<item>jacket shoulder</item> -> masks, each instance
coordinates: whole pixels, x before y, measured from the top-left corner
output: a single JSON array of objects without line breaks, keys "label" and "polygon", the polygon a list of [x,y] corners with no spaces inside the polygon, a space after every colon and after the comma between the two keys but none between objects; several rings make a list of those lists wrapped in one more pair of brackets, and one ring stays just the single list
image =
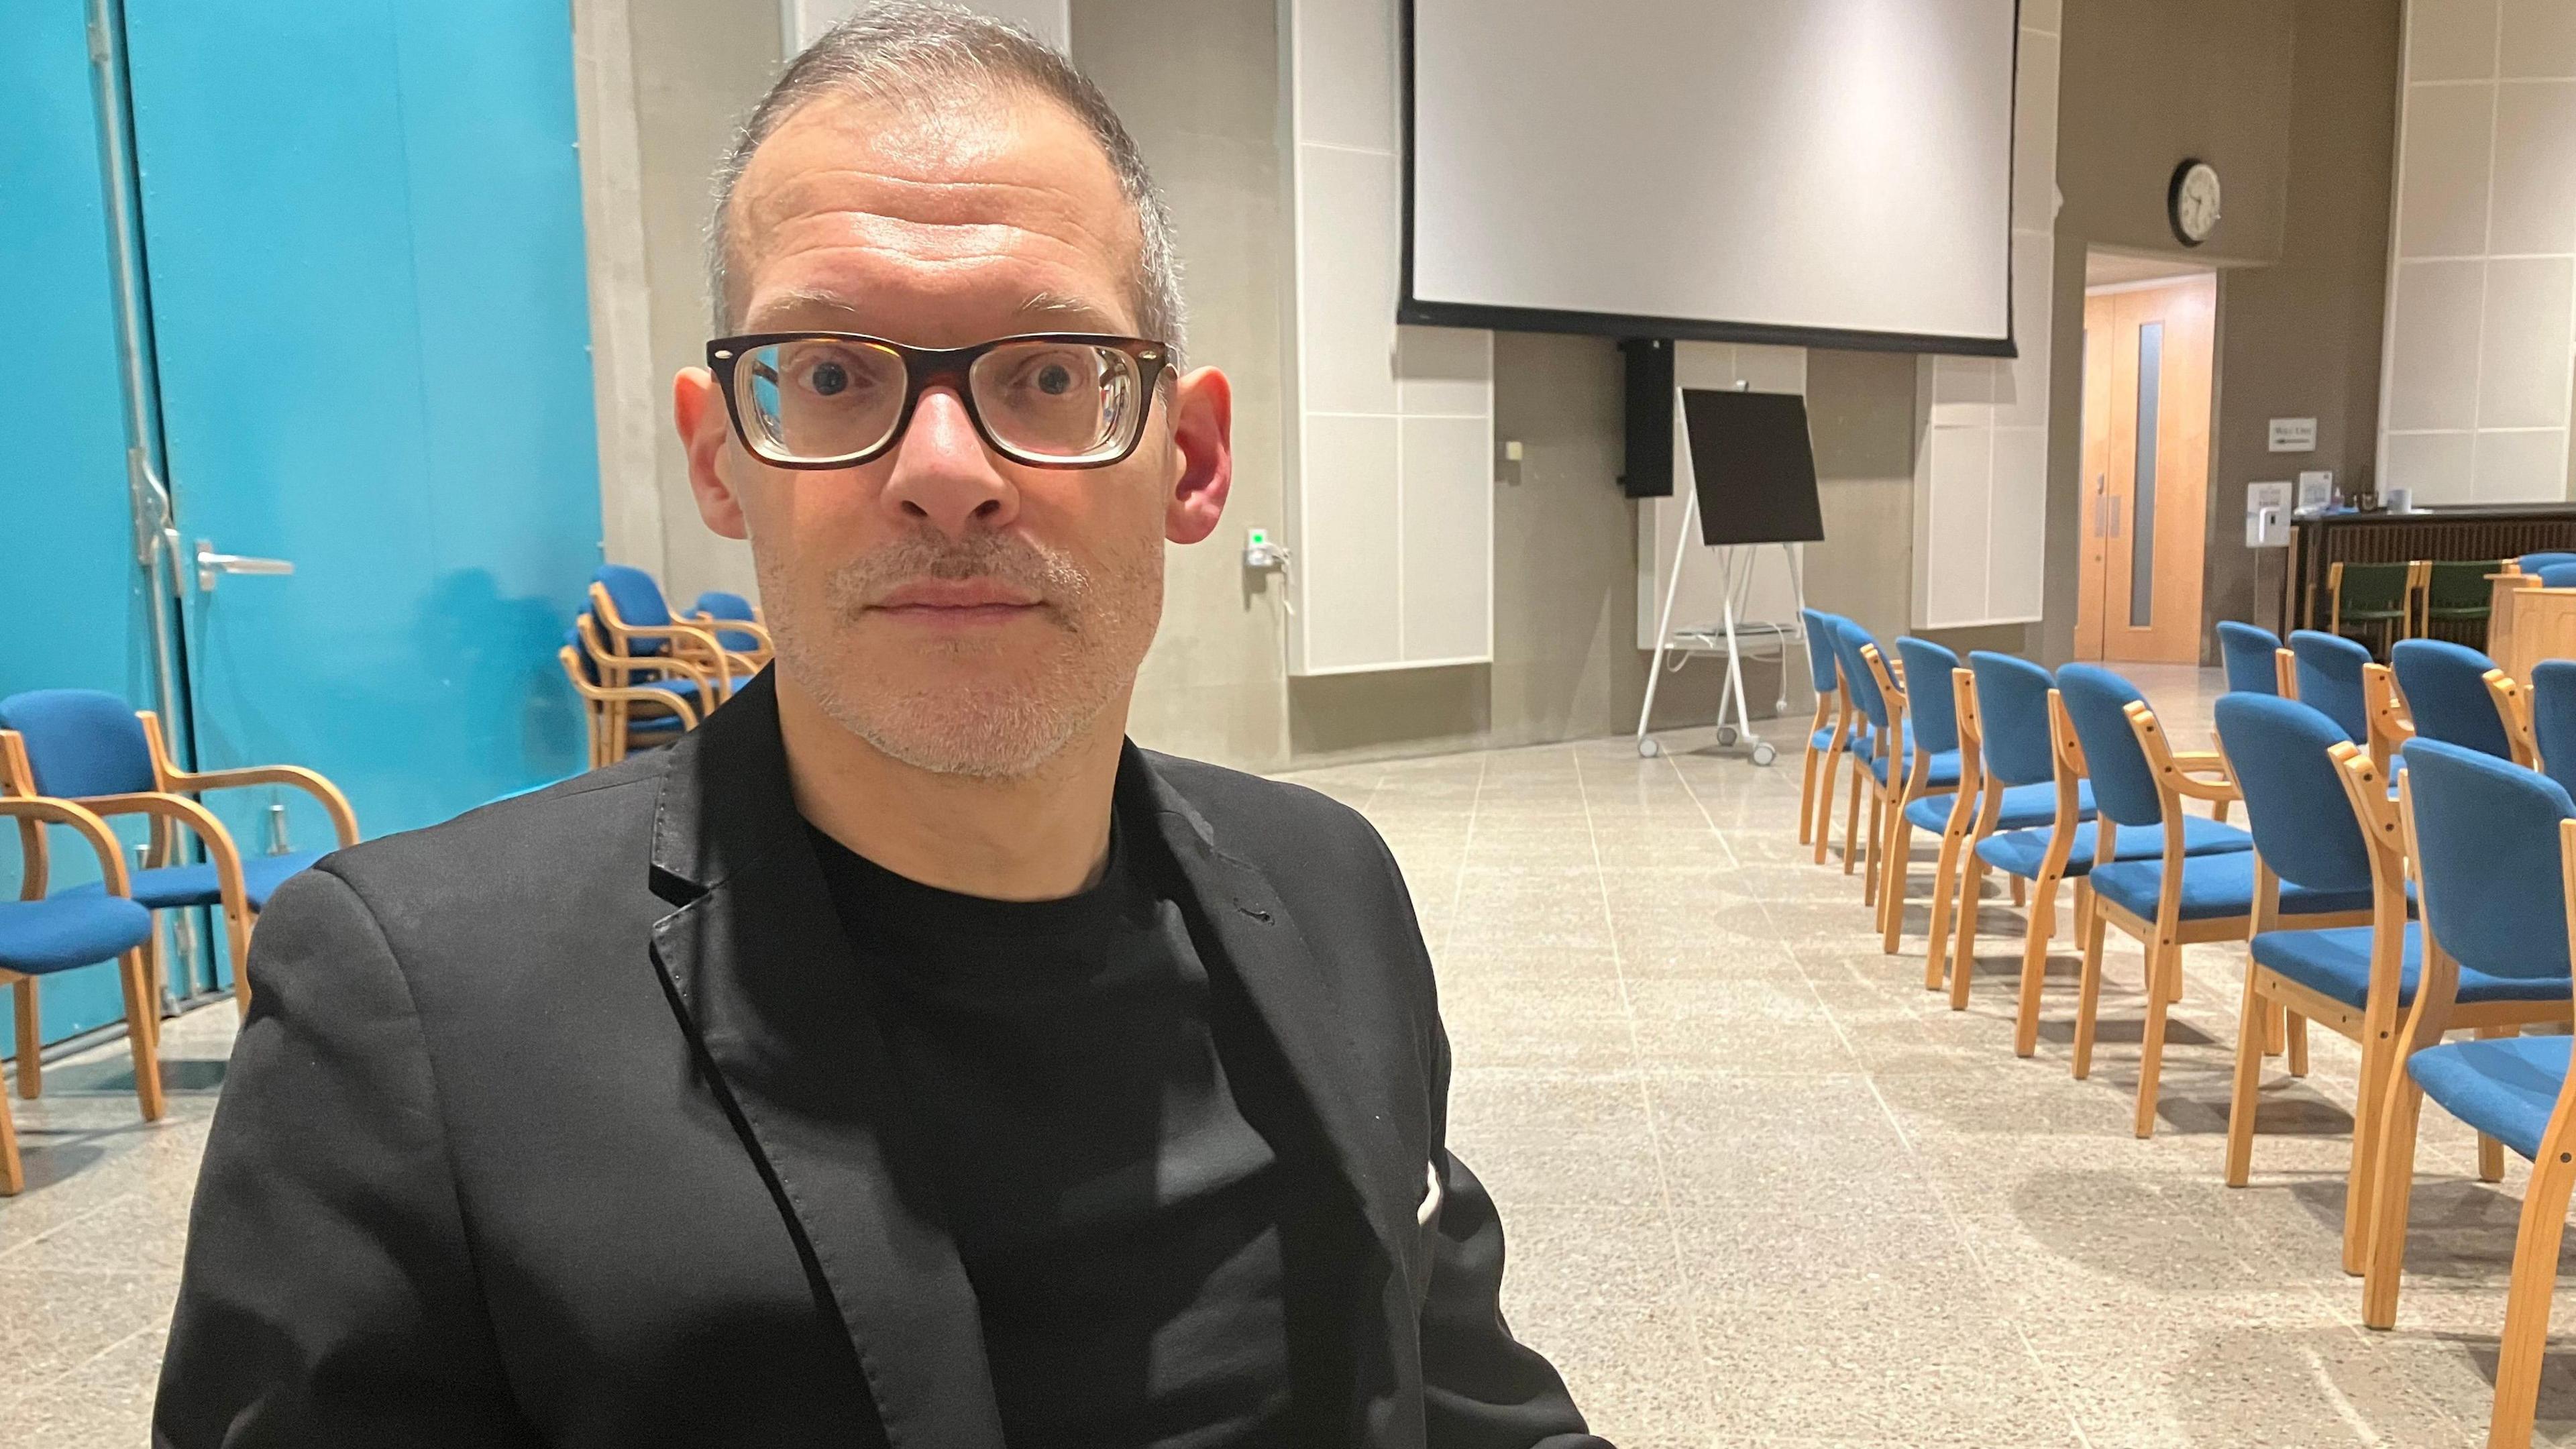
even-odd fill
[{"label": "jacket shoulder", "polygon": [[1242,855],[1264,840],[1297,844],[1384,849],[1373,825],[1357,809],[1309,787],[1186,758],[1144,751],[1144,757],[1170,788],[1205,818],[1219,847]]},{"label": "jacket shoulder", "polygon": [[464,898],[499,904],[526,885],[545,884],[545,898],[560,901],[584,882],[602,879],[605,871],[641,884],[668,752],[657,752],[485,805],[435,825],[380,837],[330,854],[318,866],[344,880],[380,912],[390,905],[457,905]]}]

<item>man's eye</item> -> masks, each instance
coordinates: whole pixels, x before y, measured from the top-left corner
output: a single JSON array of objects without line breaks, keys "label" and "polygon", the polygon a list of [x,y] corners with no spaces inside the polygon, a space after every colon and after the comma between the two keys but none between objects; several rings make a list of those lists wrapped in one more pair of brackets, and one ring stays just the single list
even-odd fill
[{"label": "man's eye", "polygon": [[1035,374],[1035,383],[1039,390],[1050,396],[1060,397],[1070,392],[1074,384],[1072,371],[1061,363],[1052,363],[1041,367]]},{"label": "man's eye", "polygon": [[827,361],[816,364],[808,371],[806,383],[808,390],[819,396],[833,396],[845,390],[851,381],[848,371],[840,362]]}]

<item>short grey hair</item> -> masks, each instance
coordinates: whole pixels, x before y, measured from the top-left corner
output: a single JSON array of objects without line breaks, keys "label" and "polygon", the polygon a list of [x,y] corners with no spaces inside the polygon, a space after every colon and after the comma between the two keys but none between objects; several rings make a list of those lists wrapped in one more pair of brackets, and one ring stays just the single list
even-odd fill
[{"label": "short grey hair", "polygon": [[735,323],[730,307],[731,209],[735,189],[757,148],[803,105],[834,94],[900,105],[965,92],[991,94],[1017,88],[1060,104],[1085,126],[1108,160],[1140,233],[1132,299],[1143,335],[1165,344],[1177,364],[1183,351],[1185,320],[1180,274],[1168,213],[1139,150],[1105,97],[1062,53],[1016,25],[953,4],[924,0],[885,0],[833,26],[791,62],[740,129],[715,178],[715,205],[708,231],[709,284],[716,329],[729,332]]}]

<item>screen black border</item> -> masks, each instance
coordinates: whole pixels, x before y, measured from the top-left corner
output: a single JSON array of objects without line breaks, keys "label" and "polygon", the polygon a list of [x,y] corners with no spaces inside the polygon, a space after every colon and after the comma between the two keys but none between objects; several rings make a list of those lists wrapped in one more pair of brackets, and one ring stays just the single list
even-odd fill
[{"label": "screen black border", "polygon": [[[1398,0],[1401,154],[1401,233],[1397,319],[1398,324],[1629,337],[1665,337],[1674,339],[1836,349],[2009,358],[2019,357],[2014,299],[2013,196],[2017,182],[2018,146],[2014,145],[2007,164],[2006,336],[2000,339],[1767,324],[1421,300],[1414,293],[1415,191],[1415,111],[1414,0]],[[2007,134],[2017,135],[2021,0],[2013,0],[2012,106]]]}]

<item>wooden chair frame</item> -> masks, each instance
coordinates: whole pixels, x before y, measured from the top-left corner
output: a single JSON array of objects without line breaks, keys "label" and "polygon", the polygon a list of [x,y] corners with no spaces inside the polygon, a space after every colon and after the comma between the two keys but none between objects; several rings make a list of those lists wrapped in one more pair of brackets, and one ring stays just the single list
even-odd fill
[{"label": "wooden chair frame", "polygon": [[[1829,736],[1827,745],[1821,748],[1814,743],[1817,733],[1835,725],[1840,711],[1848,710],[1837,667],[1836,688],[1818,695],[1806,735],[1806,747],[1803,751],[1798,844],[1808,845],[1819,828],[1816,802],[1819,779],[1827,767],[1823,756],[1839,753],[1842,742],[1840,730]],[[1817,858],[1822,861],[1821,849]]]},{"label": "wooden chair frame", "polygon": [[773,658],[775,652],[774,639],[755,605],[755,617],[751,619],[721,619],[703,610],[693,612],[684,620],[702,628],[721,645],[721,636],[725,631],[751,634],[757,642],[755,648],[748,651],[729,651],[748,666],[745,672],[755,673]]},{"label": "wooden chair frame", "polygon": [[[1903,773],[1892,755],[1902,747],[1905,719],[1901,667],[1892,669],[1873,643],[1864,643],[1858,652],[1880,690],[1888,725],[1872,732],[1873,760],[1889,759],[1887,779],[1880,779],[1875,768],[1863,769],[1855,761],[1845,835],[1844,874],[1853,874],[1856,850],[1863,879],[1863,904],[1875,908],[1881,901],[1881,879],[1884,863],[1880,844],[1887,831],[1885,818],[1897,793],[1902,789]],[[1858,837],[1859,808],[1864,791],[1870,800],[1869,835]]]},{"label": "wooden chair frame", "polygon": [[1827,860],[1836,787],[1836,777],[1846,756],[1858,711],[1849,680],[1845,677],[1837,655],[1832,739],[1824,753],[1820,783],[1814,804],[1814,862],[1822,866]]},{"label": "wooden chair frame", "polygon": [[2537,770],[2541,765],[2532,718],[2530,697],[2525,687],[2498,667],[2486,671],[2482,677],[2506,734],[2514,763]]},{"label": "wooden chair frame", "polygon": [[2362,686],[2369,738],[2363,742],[2383,778],[2390,773],[2394,754],[2416,733],[2402,690],[2390,665],[2374,662],[2362,666]]},{"label": "wooden chair frame", "polygon": [[[2056,807],[2039,873],[2030,892],[2017,997],[2013,1049],[2018,1057],[2035,1055],[2048,943],[2054,937],[2056,891],[2066,875],[2081,820],[2080,783],[2087,774],[2087,762],[2058,690],[2047,694]],[[1973,917],[1963,915],[1952,987],[1953,1009],[1964,1009],[1967,981],[1973,973]],[[2089,939],[2097,909],[2087,876],[2078,876],[2074,894],[2075,928],[2078,941]],[[2106,857],[2114,838],[2115,825],[2106,817],[2096,816],[2096,861]],[[1983,868],[1981,861],[1967,888],[1975,889]]]},{"label": "wooden chair frame", "polygon": [[[621,662],[619,684],[630,683],[633,666],[661,662],[681,665],[686,677],[695,678],[710,708],[731,697],[734,677],[758,672],[749,657],[724,649],[708,626],[676,619],[668,625],[652,626],[624,622],[606,586],[594,581],[588,591],[590,613],[602,632],[604,647],[594,652],[602,667],[604,683],[611,658]],[[629,646],[638,641],[656,641],[666,645],[663,655],[636,655]]]},{"label": "wooden chair frame", "polygon": [[[2396,619],[2378,621],[2383,629],[2382,655],[2399,639],[2415,637],[2415,622],[2429,571],[2428,562],[2421,560],[2406,561],[2400,597],[2400,613]],[[2346,561],[2335,561],[2328,566],[2326,585],[2329,597],[2329,633],[2342,637],[2342,585]]]},{"label": "wooden chair frame", "polygon": [[[1987,800],[1986,771],[1982,757],[1982,727],[1976,706],[1973,671],[1965,667],[1953,668],[1950,684],[1959,739],[1960,779],[1945,823],[1936,863],[1934,889],[1926,949],[1925,990],[1940,991],[1949,969],[1948,941],[1953,903],[1962,871],[1962,851],[1973,857],[1974,845],[1994,833],[2000,813],[2002,791],[1997,788]],[[1953,1009],[1964,1009],[1965,976],[1952,989]],[[1961,910],[1974,910],[1973,904],[1962,904]]]},{"label": "wooden chair frame", "polygon": [[[2527,1449],[2532,1432],[2549,1315],[2572,1187],[2576,1187],[2576,1073],[2562,1088],[2542,1137],[2525,1193],[2509,1284],[2488,1442],[2490,1449]],[[2364,1291],[2364,1323],[2373,1328],[2393,1328],[2410,1205],[2414,1149],[2423,1093],[2401,1068],[2392,1072],[2382,1118]],[[2448,1029],[2473,1024],[2457,1003],[2458,967],[2427,929],[2415,1008],[2408,1014],[2400,1050],[2410,1053],[2437,1043]],[[2576,818],[2560,823],[2562,909],[2576,930]],[[2399,805],[2411,859],[2416,841],[2411,784],[2401,775]],[[2493,1150],[2495,1172],[2489,1173],[2489,1139],[2480,1136],[2480,1177],[2491,1182],[2501,1179],[2502,1148]],[[2570,1025],[2570,1007],[2556,1002],[2552,1020]]]},{"label": "wooden chair frame", "polygon": [[[1884,953],[1892,955],[1898,952],[1910,875],[1910,836],[1913,827],[1905,812],[1911,803],[1943,791],[1928,783],[1933,752],[1925,747],[1919,734],[1898,786],[1899,772],[1891,764],[1884,835],[1875,842],[1879,859],[1884,861],[1878,907]],[[1910,698],[1902,681],[1873,645],[1863,651],[1888,702],[1891,722],[1898,724],[1893,739],[1903,741],[1902,721],[1910,717]],[[1964,781],[1966,752],[1963,741],[1960,751],[1961,777]],[[1941,688],[1945,681],[1927,681],[1927,687]],[[1954,800],[1966,797],[1953,785]]]},{"label": "wooden chair frame", "polygon": [[[104,891],[113,896],[131,895],[120,845],[100,815],[71,801],[0,791],[0,818],[14,818],[18,824],[23,860],[21,899],[43,899],[50,879],[44,828],[48,824],[66,827],[81,837],[97,855]],[[118,964],[139,1105],[144,1121],[158,1121],[164,1114],[167,1102],[158,1069],[158,1005],[143,947],[121,953]],[[11,986],[14,998],[18,1095],[32,1101],[40,1096],[42,1079],[41,1024],[37,988],[41,978],[0,969],[0,985]],[[23,1169],[5,1094],[0,1094],[0,1196],[15,1195],[24,1188]],[[23,742],[13,733],[0,735],[8,749],[23,759]],[[22,772],[10,780],[29,778]]]},{"label": "wooden chair frame", "polygon": [[623,760],[635,751],[630,710],[637,705],[651,705],[679,718],[683,731],[695,728],[700,718],[685,698],[669,691],[595,683],[584,674],[576,646],[566,644],[558,649],[559,664],[583,701],[588,725],[588,767],[595,769]]},{"label": "wooden chair frame", "polygon": [[[284,786],[314,796],[331,819],[340,848],[357,844],[358,830],[353,810],[345,795],[323,775],[300,766],[274,765],[191,772],[177,767],[154,711],[137,711],[156,779],[153,791],[81,797],[72,802],[101,817],[141,814],[152,822],[145,864],[153,868],[176,864],[177,832],[184,830],[198,837],[216,871],[237,1009],[246,1015],[249,998],[247,955],[256,918],[243,877],[241,852],[222,822],[196,798],[206,791],[259,786]],[[24,792],[35,779],[20,734],[0,730],[0,788]],[[156,932],[154,977],[160,975]]]},{"label": "wooden chair frame", "polygon": [[[2217,751],[2173,751],[2151,707],[2133,700],[2124,710],[2156,781],[2165,823],[2158,906],[2153,919],[2146,919],[2095,893],[2090,927],[2086,933],[2075,1043],[2074,1075],[2087,1077],[2095,1034],[2105,929],[2114,924],[2145,947],[2147,1010],[2134,1123],[2135,1134],[2142,1139],[2153,1134],[2169,1008],[2182,994],[2182,947],[2193,943],[2246,940],[2267,895],[2277,899],[2277,881],[2257,857],[2254,900],[2245,914],[2184,921],[2179,915],[2185,856],[2184,801],[2191,798],[2217,805],[2242,798]],[[2307,1065],[2305,1019],[2294,1014],[2286,1020],[2286,1043],[2292,1075],[2305,1076]],[[2371,911],[2302,914],[2298,919],[2313,928],[2370,924]],[[2105,815],[2097,819],[2097,860],[2115,857],[2116,824]]]}]

